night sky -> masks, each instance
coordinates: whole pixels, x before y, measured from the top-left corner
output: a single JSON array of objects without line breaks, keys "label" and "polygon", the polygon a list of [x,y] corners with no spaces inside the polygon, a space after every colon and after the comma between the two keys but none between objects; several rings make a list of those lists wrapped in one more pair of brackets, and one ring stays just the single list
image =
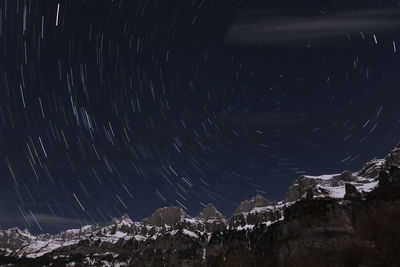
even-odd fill
[{"label": "night sky", "polygon": [[34,233],[48,232],[52,233],[90,223],[104,223],[127,212],[134,221],[150,215],[159,207],[180,206],[193,217],[208,203],[212,202],[225,216],[230,216],[240,202],[259,194],[271,200],[281,200],[292,182],[303,174],[317,175],[359,169],[368,160],[386,155],[400,140],[400,2],[363,0],[276,1],[218,0],[65,0],[0,0],[0,228],[18,227],[27,228]]}]

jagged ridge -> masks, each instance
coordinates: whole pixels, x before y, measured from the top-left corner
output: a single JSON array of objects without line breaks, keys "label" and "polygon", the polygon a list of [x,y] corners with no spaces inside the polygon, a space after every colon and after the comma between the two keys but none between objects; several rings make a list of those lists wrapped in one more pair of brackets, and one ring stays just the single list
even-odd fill
[{"label": "jagged ridge", "polygon": [[268,226],[284,219],[284,210],[305,198],[310,199],[346,199],[363,198],[382,182],[382,173],[388,174],[386,183],[392,183],[390,174],[393,167],[400,167],[400,146],[397,146],[385,159],[369,161],[360,171],[354,173],[347,171],[340,174],[316,176],[302,176],[291,185],[283,201],[277,202],[271,202],[259,195],[240,204],[234,214],[228,220],[211,204],[207,205],[195,218],[190,217],[179,207],[169,207],[158,209],[153,215],[138,222],[133,222],[126,214],[103,227],[96,225],[90,225],[77,229],[69,230],[56,235],[43,235],[33,236],[26,230],[21,231],[17,228],[0,231],[0,255],[15,258],[38,258],[48,255],[55,255],[52,259],[65,258],[77,254],[87,255],[89,261],[95,258],[94,254],[113,258],[121,256],[115,251],[115,247],[127,244],[152,242],[164,240],[170,240],[173,236],[190,240],[201,247],[206,247],[210,240],[211,236],[221,231],[230,231],[250,230],[261,225]]}]

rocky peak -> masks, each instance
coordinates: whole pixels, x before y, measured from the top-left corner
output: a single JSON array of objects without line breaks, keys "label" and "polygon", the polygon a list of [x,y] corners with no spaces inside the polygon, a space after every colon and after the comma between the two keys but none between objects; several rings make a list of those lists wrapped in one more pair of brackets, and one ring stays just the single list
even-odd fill
[{"label": "rocky peak", "polygon": [[144,219],[141,221],[145,224],[153,225],[161,227],[161,226],[168,225],[173,225],[179,222],[183,218],[188,217],[186,213],[183,211],[181,207],[178,207],[174,206],[172,207],[166,207],[158,209],[152,216]]},{"label": "rocky peak", "polygon": [[[58,238],[65,239],[72,239],[81,237],[86,235],[92,233],[101,228],[99,225],[86,225],[78,229],[70,229],[66,231],[64,231],[56,235]],[[51,236],[47,234],[41,236],[46,239],[52,238],[51,237]]]},{"label": "rocky peak", "polygon": [[196,218],[205,220],[216,219],[225,219],[225,216],[224,216],[216,209],[214,205],[210,203],[204,208]]},{"label": "rocky peak", "polygon": [[372,160],[366,163],[361,170],[356,173],[359,176],[369,178],[377,178],[379,175],[383,167],[385,161],[382,159],[374,159],[376,160]]},{"label": "rocky peak", "polygon": [[[133,232],[135,228],[135,224],[126,213],[121,216],[122,217],[117,218],[113,218],[109,223],[105,225],[106,226],[100,229],[103,234],[110,233],[114,233],[118,231],[120,232],[127,233],[131,233]],[[101,228],[95,228],[95,229],[92,230],[97,230]]]},{"label": "rocky peak", "polygon": [[370,161],[366,163],[360,171],[356,173],[359,176],[369,178],[378,178],[383,171],[389,173],[390,170],[392,166],[395,166],[400,167],[400,144],[399,144],[383,159],[375,159]]},{"label": "rocky peak", "polygon": [[26,229],[22,230],[17,227],[12,228],[7,230],[0,230],[0,237],[9,237],[25,239],[30,239],[34,238],[34,236],[30,234],[30,232]]},{"label": "rocky peak", "polygon": [[289,188],[284,200],[284,203],[295,202],[305,197],[311,189],[313,197],[320,198],[328,197],[331,198],[343,198],[346,193],[346,184],[353,185],[359,192],[370,192],[376,185],[384,160],[374,160],[366,164],[360,172],[353,173],[350,171],[345,171],[339,174],[312,176],[302,176],[294,182]]},{"label": "rocky peak", "polygon": [[307,190],[313,187],[317,184],[316,179],[312,179],[306,176],[302,176],[297,180],[290,186],[285,198],[284,202],[293,202],[299,200],[305,193],[306,195]]},{"label": "rocky peak", "polygon": [[128,214],[126,213],[124,214],[120,217],[121,222],[123,220],[131,220]]},{"label": "rocky peak", "polygon": [[128,214],[126,213],[121,216],[122,217],[117,218],[113,218],[106,226],[118,225],[123,224],[132,224],[133,222],[130,218]]},{"label": "rocky peak", "polygon": [[130,218],[128,214],[126,213],[124,214],[119,218],[115,220],[117,223],[132,224],[133,222]]},{"label": "rocky peak", "polygon": [[386,156],[385,161],[385,165],[386,169],[390,169],[390,167],[397,166],[395,167],[400,167],[400,144],[399,144]]},{"label": "rocky peak", "polygon": [[34,237],[36,236],[32,236],[27,229],[21,230],[16,227],[11,229],[5,230],[0,230],[0,247],[3,248],[16,249],[29,243],[36,238]]},{"label": "rocky peak", "polygon": [[249,212],[253,209],[257,207],[265,207],[271,205],[271,202],[266,199],[260,195],[256,195],[256,196],[249,200],[246,200],[240,203],[239,207],[237,209],[234,214],[236,214],[244,212]]}]

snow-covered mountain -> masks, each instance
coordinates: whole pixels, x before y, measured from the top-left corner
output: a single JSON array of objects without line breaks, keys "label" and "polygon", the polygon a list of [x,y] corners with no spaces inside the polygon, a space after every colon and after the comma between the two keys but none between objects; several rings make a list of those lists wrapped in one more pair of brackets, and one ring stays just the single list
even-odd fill
[{"label": "snow-covered mountain", "polygon": [[[132,221],[127,214],[113,220],[105,226],[88,225],[78,229],[73,229],[54,235],[45,234],[34,236],[27,231],[16,228],[0,231],[0,263],[25,263],[29,264],[57,262],[65,264],[79,263],[96,265],[115,264],[123,265],[147,263],[151,253],[161,253],[163,259],[169,262],[177,262],[181,265],[187,261],[181,259],[182,254],[188,253],[200,264],[208,262],[207,257],[212,257],[216,250],[214,242],[223,233],[255,232],[259,229],[267,229],[272,225],[279,225],[285,218],[293,206],[299,206],[298,202],[306,201],[332,201],[338,205],[342,205],[351,199],[364,200],[370,192],[379,186],[385,176],[388,183],[392,182],[392,169],[400,167],[400,146],[397,146],[386,158],[369,162],[358,172],[345,171],[339,174],[314,176],[302,176],[291,185],[284,199],[279,202],[271,202],[259,195],[249,200],[242,201],[230,219],[226,219],[212,204],[207,205],[196,217],[192,218],[179,207],[167,207],[158,209],[153,215],[138,222]],[[212,243],[215,248],[209,249]]]}]

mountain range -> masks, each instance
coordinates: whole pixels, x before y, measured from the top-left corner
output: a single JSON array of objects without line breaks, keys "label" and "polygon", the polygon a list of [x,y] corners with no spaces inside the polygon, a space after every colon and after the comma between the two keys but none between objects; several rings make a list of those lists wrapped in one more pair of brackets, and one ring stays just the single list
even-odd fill
[{"label": "mountain range", "polygon": [[213,204],[209,204],[195,217],[191,217],[180,207],[167,207],[158,209],[153,215],[138,222],[132,221],[127,214],[113,220],[104,226],[94,225],[86,225],[79,229],[71,229],[55,235],[46,234],[32,235],[29,231],[16,228],[0,231],[0,264],[14,266],[205,266],[399,266],[400,260],[400,167],[400,144],[383,159],[373,160],[365,164],[363,168],[357,172],[345,171],[339,174],[315,176],[302,176],[293,183],[282,201],[272,202],[259,195],[242,202],[231,217],[227,218],[216,209]]}]

